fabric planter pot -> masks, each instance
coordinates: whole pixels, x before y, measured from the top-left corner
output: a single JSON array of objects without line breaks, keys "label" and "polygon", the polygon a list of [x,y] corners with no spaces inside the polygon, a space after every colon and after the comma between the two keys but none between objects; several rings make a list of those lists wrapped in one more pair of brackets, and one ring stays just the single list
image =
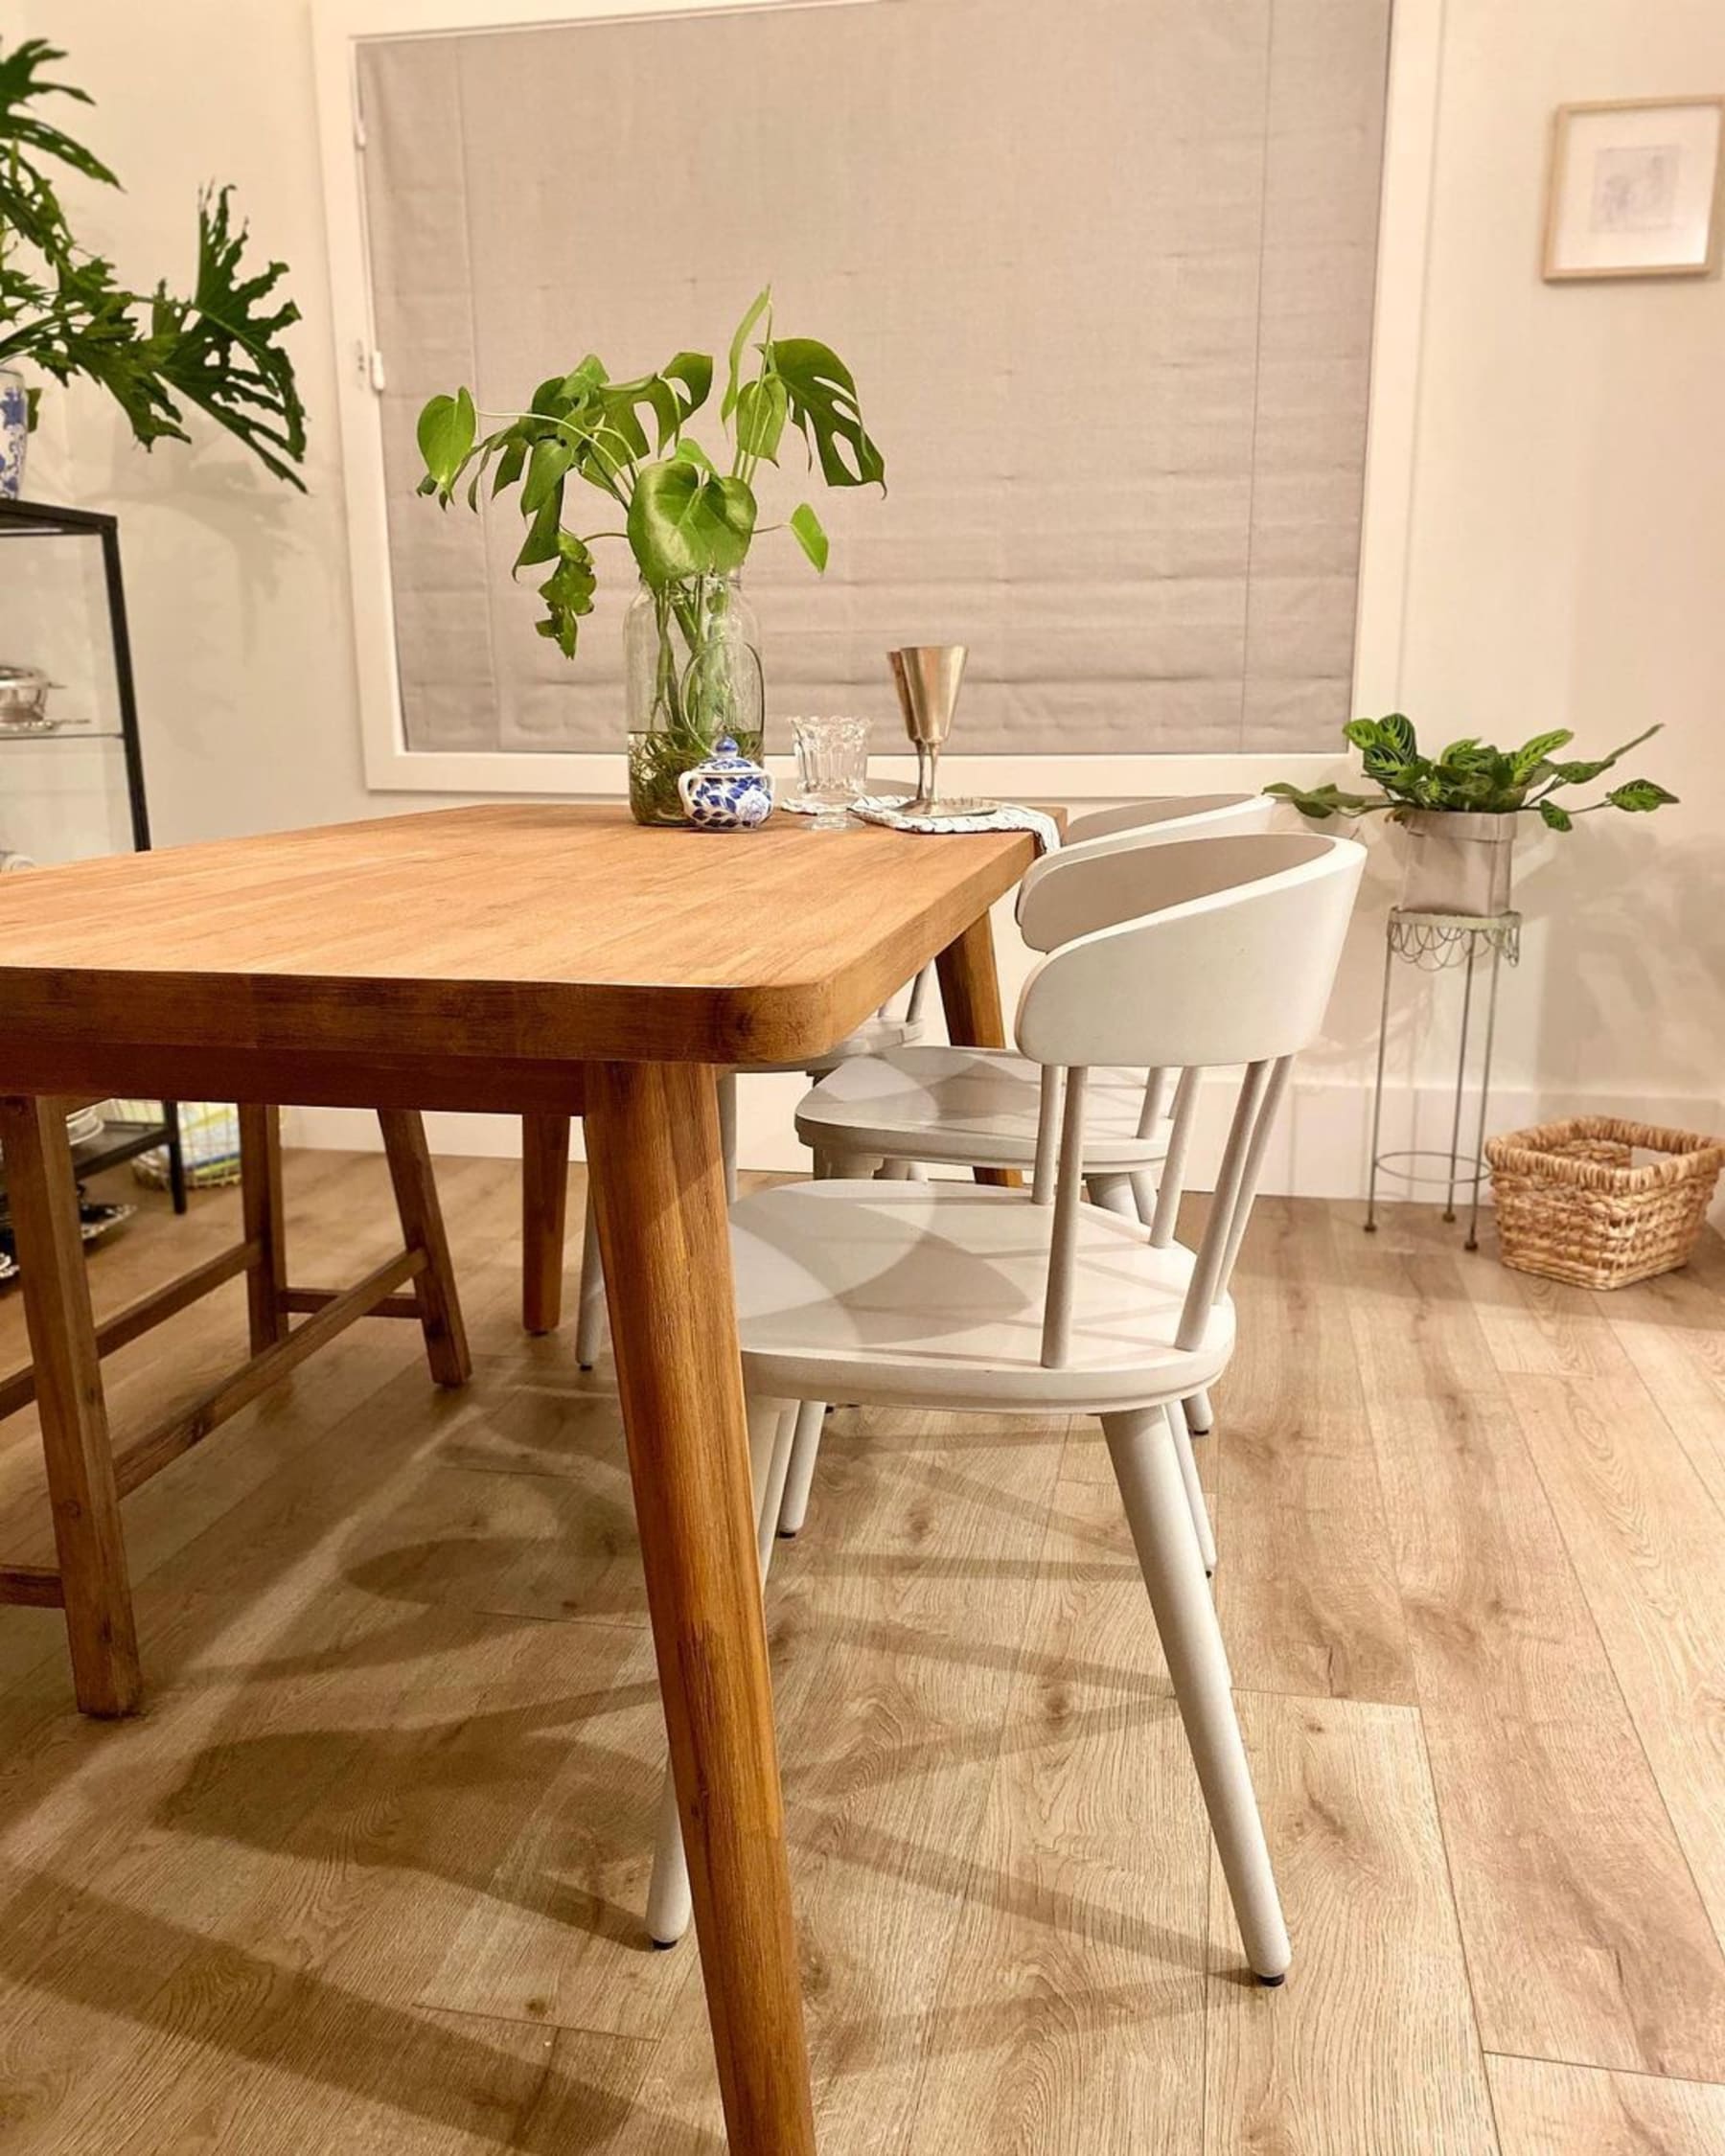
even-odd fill
[{"label": "fabric planter pot", "polygon": [[1400,905],[1404,911],[1486,918],[1508,911],[1511,900],[1512,854],[1518,820],[1517,815],[1440,811],[1412,811],[1400,819],[1408,839]]}]

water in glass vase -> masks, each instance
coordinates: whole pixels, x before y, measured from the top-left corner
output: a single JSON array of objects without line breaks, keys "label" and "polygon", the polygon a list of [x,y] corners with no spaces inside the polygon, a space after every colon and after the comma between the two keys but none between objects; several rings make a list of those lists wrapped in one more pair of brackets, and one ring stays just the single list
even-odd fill
[{"label": "water in glass vase", "polygon": [[632,814],[644,825],[683,825],[687,820],[678,789],[680,775],[712,756],[720,741],[729,735],[745,757],[759,759],[764,736],[764,687],[757,621],[733,574],[701,576],[661,585],[642,585],[624,623],[625,685],[629,732],[629,792]]}]

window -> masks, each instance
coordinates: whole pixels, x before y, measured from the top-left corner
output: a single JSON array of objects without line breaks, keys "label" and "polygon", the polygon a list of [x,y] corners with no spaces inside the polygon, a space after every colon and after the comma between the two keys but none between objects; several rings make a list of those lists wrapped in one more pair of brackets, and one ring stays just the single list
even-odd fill
[{"label": "window", "polygon": [[[632,373],[690,343],[718,350],[761,281],[774,279],[783,331],[824,336],[853,362],[891,491],[813,494],[834,539],[828,576],[816,580],[786,535],[758,537],[747,575],[765,631],[770,715],[816,707],[892,710],[883,654],[894,642],[965,640],[973,650],[960,722],[969,752],[1060,757],[1327,750],[1351,705],[1389,27],[1389,0],[878,0],[361,39],[356,49],[373,339],[380,359],[381,499],[399,678],[401,744],[411,756],[618,749],[619,617],[633,588],[626,548],[604,550],[601,600],[573,667],[535,634],[532,580],[508,575],[521,529],[512,505],[443,515],[417,495],[413,422],[426,396],[468,380],[490,410],[516,410],[540,378],[590,350]],[[785,509],[798,498],[801,448],[786,449]]]}]

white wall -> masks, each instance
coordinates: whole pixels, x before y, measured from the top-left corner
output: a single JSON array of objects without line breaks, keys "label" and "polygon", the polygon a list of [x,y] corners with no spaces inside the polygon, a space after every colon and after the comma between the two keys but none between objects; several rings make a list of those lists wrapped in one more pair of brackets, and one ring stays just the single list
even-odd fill
[{"label": "white wall", "polygon": [[[1725,1035],[1725,884],[1712,791],[1725,777],[1719,686],[1725,679],[1724,289],[1718,281],[1546,287],[1536,274],[1549,117],[1558,101],[1725,89],[1725,11],[1716,1],[1447,0],[1419,393],[1402,702],[1432,733],[1516,736],[1568,723],[1590,750],[1664,720],[1644,766],[1687,798],[1653,820],[1594,817],[1570,840],[1527,840],[1520,860],[1529,956],[1506,990],[1494,1125],[1586,1100],[1704,1126],[1720,1118]],[[79,395],[69,414],[76,498],[122,512],[153,814],[163,841],[428,806],[434,798],[367,795],[361,777],[319,183],[307,0],[168,0],[124,11],[97,0],[55,0],[29,8],[30,25],[70,49],[69,74],[99,99],[87,134],[127,181],[126,196],[90,200],[89,232],[140,283],[189,268],[196,187],[210,175],[235,180],[263,247],[288,260],[306,321],[295,346],[313,431],[307,499],[291,496],[203,429],[195,450],[134,451],[97,400]],[[1361,1174],[1382,919],[1395,871],[1382,845],[1322,1050],[1307,1061],[1280,1172],[1307,1188],[1352,1189]],[[1392,1064],[1432,1089],[1447,1066],[1452,1041],[1421,981],[1406,977]],[[794,1086],[752,1086],[746,1158],[792,1159],[782,1111]],[[1245,760],[1169,760],[1169,790],[1263,782],[1271,767]],[[1425,1133],[1437,1130],[1435,1090],[1414,1102]]]}]

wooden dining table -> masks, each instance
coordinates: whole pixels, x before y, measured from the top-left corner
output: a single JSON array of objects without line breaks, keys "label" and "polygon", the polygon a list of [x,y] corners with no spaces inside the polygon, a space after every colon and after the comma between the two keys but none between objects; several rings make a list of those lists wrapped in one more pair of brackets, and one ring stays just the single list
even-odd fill
[{"label": "wooden dining table", "polygon": [[[866,827],[832,836],[783,816],[748,836],[641,829],[620,808],[547,804],[463,808],[86,861],[0,880],[0,1119],[105,1094],[584,1117],[646,1583],[730,2147],[752,2156],[804,2156],[816,2147],[760,1587],[715,1078],[721,1067],[817,1057],[933,959],[954,1041],[995,1045],[1003,1034],[988,909],[1030,865],[1033,841],[1024,834],[910,836]],[[72,1265],[53,1284],[56,1358],[71,1380],[41,1390],[43,1418],[79,1419],[79,1374],[97,1368],[88,1283]],[[70,1181],[50,1178],[36,1147],[8,1165],[39,1211],[67,1200]],[[122,1548],[113,1478],[89,1479],[90,1535]]]}]

